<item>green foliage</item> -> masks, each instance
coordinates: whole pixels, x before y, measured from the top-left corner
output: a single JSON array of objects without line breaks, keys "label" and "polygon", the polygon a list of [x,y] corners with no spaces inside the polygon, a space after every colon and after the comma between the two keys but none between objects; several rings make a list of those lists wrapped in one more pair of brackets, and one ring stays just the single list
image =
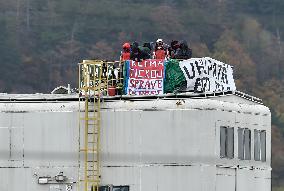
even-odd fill
[{"label": "green foliage", "polygon": [[284,187],[276,187],[271,190],[273,191],[284,191]]},{"label": "green foliage", "polygon": [[3,91],[10,91],[12,90],[12,86],[16,81],[15,76],[17,76],[17,72],[20,71],[20,62],[19,53],[15,44],[11,43],[13,41],[9,35],[9,31],[7,27],[7,23],[4,21],[0,21],[0,49],[1,57],[0,55],[0,60],[2,71],[0,77],[0,84],[5,87],[3,87]]}]

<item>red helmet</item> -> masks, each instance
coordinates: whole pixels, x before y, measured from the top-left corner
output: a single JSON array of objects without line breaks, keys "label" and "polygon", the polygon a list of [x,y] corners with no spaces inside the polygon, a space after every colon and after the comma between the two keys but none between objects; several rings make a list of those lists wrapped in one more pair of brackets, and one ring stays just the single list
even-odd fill
[{"label": "red helmet", "polygon": [[130,49],[130,43],[124,43],[122,47],[125,49]]}]

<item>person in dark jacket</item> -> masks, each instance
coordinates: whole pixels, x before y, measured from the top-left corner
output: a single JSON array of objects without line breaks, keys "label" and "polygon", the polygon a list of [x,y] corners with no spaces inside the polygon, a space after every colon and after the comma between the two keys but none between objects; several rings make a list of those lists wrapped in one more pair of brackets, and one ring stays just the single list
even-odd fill
[{"label": "person in dark jacket", "polygon": [[133,42],[131,46],[131,50],[130,59],[136,61],[140,61],[142,58],[142,53],[140,49],[139,50],[139,46],[138,42],[134,41],[136,42]]},{"label": "person in dark jacket", "polygon": [[143,61],[145,59],[150,59],[152,54],[151,49],[151,44],[149,43],[144,43],[142,48],[141,46],[140,49],[142,53],[142,57]]},{"label": "person in dark jacket", "polygon": [[151,48],[150,43],[144,43],[143,46],[138,46],[140,45],[136,42],[134,42],[131,47],[131,52],[130,59],[136,61],[140,62],[141,60],[150,59],[151,57]]},{"label": "person in dark jacket", "polygon": [[175,59],[181,59],[185,60],[186,59],[190,59],[192,56],[192,51],[188,46],[186,41],[182,41],[180,44],[178,49],[177,50],[175,55],[174,56]]},{"label": "person in dark jacket", "polygon": [[176,54],[179,47],[179,42],[176,40],[172,40],[169,48],[168,49],[169,58],[170,58],[174,59],[175,55]]}]

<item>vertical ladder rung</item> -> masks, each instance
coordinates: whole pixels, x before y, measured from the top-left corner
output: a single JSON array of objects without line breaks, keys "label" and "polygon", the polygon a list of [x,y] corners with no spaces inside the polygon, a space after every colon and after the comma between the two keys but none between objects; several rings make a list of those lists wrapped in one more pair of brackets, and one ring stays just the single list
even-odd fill
[{"label": "vertical ladder rung", "polygon": [[93,162],[98,162],[95,160],[93,161],[87,161],[88,163]]},{"label": "vertical ladder rung", "polygon": [[95,135],[99,134],[96,132],[94,133],[88,133],[88,135],[90,135],[97,134]]}]

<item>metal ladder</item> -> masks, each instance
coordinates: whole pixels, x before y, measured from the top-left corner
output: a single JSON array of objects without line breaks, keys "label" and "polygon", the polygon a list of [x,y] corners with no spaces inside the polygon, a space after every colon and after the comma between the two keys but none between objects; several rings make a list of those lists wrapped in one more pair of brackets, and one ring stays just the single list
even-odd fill
[{"label": "metal ladder", "polygon": [[100,140],[101,118],[100,109],[101,99],[102,73],[103,61],[85,60],[79,64],[79,107],[80,111],[79,113],[80,117],[79,134],[79,161],[78,159],[79,167],[79,179],[78,190],[91,191],[99,191],[99,187],[101,179],[100,168]]}]

